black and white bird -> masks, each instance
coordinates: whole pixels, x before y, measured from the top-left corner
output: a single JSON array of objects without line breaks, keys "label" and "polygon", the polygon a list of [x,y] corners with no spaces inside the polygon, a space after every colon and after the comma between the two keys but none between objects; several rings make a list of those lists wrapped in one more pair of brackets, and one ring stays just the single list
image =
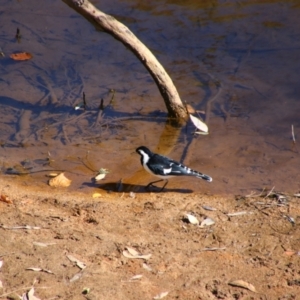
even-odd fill
[{"label": "black and white bird", "polygon": [[155,183],[162,181],[166,181],[164,185],[160,191],[162,191],[168,183],[168,179],[177,176],[192,176],[203,179],[209,182],[213,179],[209,176],[196,171],[189,168],[180,163],[173,160],[167,157],[158,154],[152,153],[146,146],[141,146],[136,149],[136,152],[141,155],[141,163],[145,170],[151,174],[162,179],[155,181],[151,182],[145,187],[147,188]]}]

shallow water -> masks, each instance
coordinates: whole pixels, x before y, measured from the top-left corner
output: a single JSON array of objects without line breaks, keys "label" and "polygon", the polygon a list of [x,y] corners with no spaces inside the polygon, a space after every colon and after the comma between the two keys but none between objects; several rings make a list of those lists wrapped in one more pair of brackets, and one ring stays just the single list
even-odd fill
[{"label": "shallow water", "polygon": [[[149,75],[137,58],[119,42],[107,34],[95,29],[89,22],[62,2],[57,0],[51,3],[31,1],[3,2],[1,9],[0,46],[6,57],[0,58],[0,157],[4,170],[26,160],[25,173],[29,170],[33,174],[24,176],[25,181],[47,183],[46,172],[37,171],[54,169],[67,170],[67,176],[73,180],[73,189],[93,192],[95,185],[90,180],[101,167],[111,171],[103,183],[109,183],[105,188],[115,189],[116,183],[122,178],[123,187],[137,191],[152,179],[142,171],[135,148],[144,145],[181,161],[195,169],[210,175],[215,180],[210,184],[196,179],[184,178],[171,180],[167,188],[180,192],[199,191],[215,194],[248,193],[266,188],[289,192],[299,192],[299,152],[297,142],[300,130],[300,117],[299,84],[300,62],[299,58],[300,38],[299,1],[241,1],[152,1],[147,3],[139,1],[98,1],[94,2],[101,10],[116,17],[133,31],[153,52],[171,76],[183,100],[206,114],[200,114],[208,124],[210,134],[206,136],[194,136],[192,123],[180,129],[166,124],[166,108],[157,88]],[[25,50],[33,54],[33,60],[21,62],[12,61],[8,54]],[[86,95],[87,111],[74,109],[82,100],[83,91]],[[100,99],[104,100],[104,116],[99,115]],[[14,38],[18,27],[21,34],[20,43]],[[295,132],[296,144],[292,141],[292,124]]]}]

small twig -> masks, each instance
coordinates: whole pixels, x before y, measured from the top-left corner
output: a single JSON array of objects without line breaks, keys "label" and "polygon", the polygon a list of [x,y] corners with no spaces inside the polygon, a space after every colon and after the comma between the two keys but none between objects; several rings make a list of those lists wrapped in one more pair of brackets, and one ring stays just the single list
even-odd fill
[{"label": "small twig", "polygon": [[292,133],[292,138],[295,145],[296,143],[296,141],[294,131],[294,127],[292,123],[291,127]]},{"label": "small twig", "polygon": [[275,187],[274,185],[273,187],[269,192],[264,198],[266,199],[267,198],[272,194]]},{"label": "small twig", "polygon": [[16,33],[15,37],[18,43],[20,43],[21,39],[20,29],[18,27]]},{"label": "small twig", "polygon": [[83,104],[84,108],[84,112],[86,109],[86,105],[87,107],[86,101],[85,92],[83,92],[83,102],[84,106]]},{"label": "small twig", "polygon": [[114,101],[115,91],[116,90],[112,89],[109,91],[112,93],[112,97],[110,101],[109,105],[112,106],[114,105]]}]

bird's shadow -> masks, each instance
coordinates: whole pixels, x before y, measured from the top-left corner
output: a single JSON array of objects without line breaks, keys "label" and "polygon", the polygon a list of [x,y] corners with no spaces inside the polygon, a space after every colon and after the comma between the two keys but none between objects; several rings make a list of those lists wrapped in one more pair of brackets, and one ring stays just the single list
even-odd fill
[{"label": "bird's shadow", "polygon": [[148,188],[145,187],[147,186],[141,185],[131,184],[115,182],[100,183],[92,182],[86,182],[82,184],[85,186],[102,189],[103,190],[119,193],[128,193],[132,192],[137,193],[147,193],[151,192],[160,193],[174,192],[179,193],[193,193],[193,190],[189,189],[184,189],[169,188],[165,187],[161,192],[162,187],[158,186],[152,186]]}]

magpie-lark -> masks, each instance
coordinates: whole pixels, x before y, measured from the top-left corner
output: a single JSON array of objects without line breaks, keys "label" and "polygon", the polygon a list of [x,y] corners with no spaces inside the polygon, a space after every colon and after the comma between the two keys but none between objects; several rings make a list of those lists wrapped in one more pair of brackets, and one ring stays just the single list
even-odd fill
[{"label": "magpie-lark", "polygon": [[168,179],[172,177],[179,176],[194,176],[205,180],[211,183],[212,178],[209,176],[196,171],[189,168],[167,157],[158,154],[152,153],[146,146],[141,146],[136,149],[136,152],[141,155],[141,163],[145,170],[151,174],[162,179],[155,181],[151,182],[145,187],[147,188],[155,183],[162,181],[166,181],[164,185],[160,191],[162,191],[168,183]]}]

